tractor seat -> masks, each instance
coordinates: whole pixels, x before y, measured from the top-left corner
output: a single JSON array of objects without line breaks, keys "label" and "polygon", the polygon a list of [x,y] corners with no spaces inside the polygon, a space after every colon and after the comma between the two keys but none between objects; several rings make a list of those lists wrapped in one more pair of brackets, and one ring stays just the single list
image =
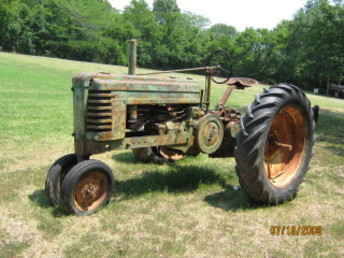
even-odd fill
[{"label": "tractor seat", "polygon": [[256,80],[251,78],[241,77],[233,77],[228,80],[227,85],[233,86],[237,86],[237,88],[242,88],[255,86],[259,85],[259,82]]}]

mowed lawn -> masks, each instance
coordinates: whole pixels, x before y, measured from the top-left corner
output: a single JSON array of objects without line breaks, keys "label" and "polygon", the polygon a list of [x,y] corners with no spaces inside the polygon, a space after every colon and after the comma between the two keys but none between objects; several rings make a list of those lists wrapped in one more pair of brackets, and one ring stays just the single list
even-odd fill
[{"label": "mowed lawn", "polygon": [[[111,203],[98,213],[87,217],[79,217],[67,214],[61,209],[50,207],[43,191],[47,169],[54,160],[73,151],[71,77],[79,72],[101,71],[126,74],[127,69],[122,67],[12,54],[0,53],[0,257],[344,257],[344,100],[310,95],[312,105],[318,104],[322,108],[317,133],[317,141],[312,164],[298,195],[294,201],[275,207],[252,207],[240,189],[235,172],[235,163],[233,159],[212,159],[204,155],[180,161],[172,165],[159,165],[143,164],[135,161],[130,151],[106,153],[92,157],[107,163],[112,169],[118,183]],[[322,236],[274,236],[270,234],[270,226],[323,226]],[[244,108],[262,88],[258,87],[234,93],[231,102],[235,107]],[[215,84],[212,101],[219,99],[224,88]],[[193,76],[203,84],[203,76]]]}]

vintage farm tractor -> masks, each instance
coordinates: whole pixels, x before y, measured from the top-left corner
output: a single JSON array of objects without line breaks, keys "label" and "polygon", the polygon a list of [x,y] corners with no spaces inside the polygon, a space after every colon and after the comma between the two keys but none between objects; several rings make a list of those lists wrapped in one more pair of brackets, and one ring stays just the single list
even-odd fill
[{"label": "vintage farm tractor", "polygon": [[[271,87],[256,97],[253,103],[248,106],[246,114],[242,115],[236,110],[225,106],[233,90],[259,86],[258,81],[247,78],[229,78],[221,83],[228,87],[214,111],[209,109],[211,91],[214,72],[222,67],[210,66],[200,68],[186,69],[182,71],[204,71],[206,75],[204,88],[194,79],[177,79],[169,77],[163,78],[154,74],[138,75],[117,75],[105,73],[83,73],[73,78],[74,124],[75,153],[67,155],[57,160],[48,171],[45,188],[48,197],[53,205],[61,205],[78,215],[87,215],[93,213],[108,203],[115,185],[111,169],[101,161],[90,159],[91,155],[118,149],[132,149],[135,157],[142,162],[173,162],[189,155],[194,156],[202,152],[216,158],[235,157],[237,164],[236,169],[241,186],[251,200],[263,204],[276,205],[294,198],[309,166],[314,142],[315,121],[310,102],[300,88],[290,84],[279,84]],[[132,52],[130,70],[134,74],[135,52]]]}]

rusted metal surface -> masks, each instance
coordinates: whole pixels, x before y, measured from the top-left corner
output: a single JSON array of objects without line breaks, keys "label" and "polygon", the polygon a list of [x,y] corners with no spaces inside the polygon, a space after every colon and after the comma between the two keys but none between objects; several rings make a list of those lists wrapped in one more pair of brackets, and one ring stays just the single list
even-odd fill
[{"label": "rusted metal surface", "polygon": [[218,106],[221,109],[223,109],[232,93],[236,88],[236,86],[232,86],[227,88],[224,94],[220,100]]},{"label": "rusted metal surface", "polygon": [[[240,112],[234,109],[225,106],[229,98],[234,90],[237,89],[237,85],[232,85],[227,88],[218,105],[217,110],[212,111],[220,117],[224,125],[224,136],[223,141],[220,147],[216,152],[211,154],[210,157],[219,158],[234,157],[234,151],[236,144],[235,137],[240,130],[240,120],[241,116]],[[234,80],[231,81],[234,82]]]},{"label": "rusted metal surface", "polygon": [[201,118],[198,122],[195,137],[195,143],[198,147],[200,151],[209,154],[216,152],[221,145],[223,140],[224,134],[224,130],[223,123],[217,115],[213,114],[208,114]]},{"label": "rusted metal surface", "polygon": [[111,91],[89,90],[87,105],[87,111],[86,128],[88,132],[94,132],[98,135],[95,135],[94,139],[100,141],[117,140],[123,138],[125,134],[126,120],[126,104],[122,101],[116,98],[116,95],[111,93]]},{"label": "rusted metal surface", "polygon": [[98,90],[110,91],[118,98],[124,99],[128,105],[149,104],[180,104],[191,103],[198,104],[200,101],[200,87],[197,81],[174,80],[170,79],[162,80],[156,80],[156,78],[131,77],[124,77],[126,78],[106,79],[107,80],[94,78],[92,82],[91,89]]},{"label": "rusted metal surface", "polygon": [[121,139],[125,137],[126,124],[127,116],[127,106],[124,100],[113,98],[112,103],[112,118],[113,122],[112,131],[112,140],[114,140]]},{"label": "rusted metal surface", "polygon": [[205,83],[204,98],[202,103],[204,108],[206,112],[207,111],[209,110],[210,101],[211,89],[211,78],[212,78],[210,74],[207,74],[206,78],[205,79]]},{"label": "rusted metal surface", "polygon": [[78,161],[81,161],[86,154],[85,146],[86,142],[85,143],[86,131],[86,125],[85,116],[87,105],[87,92],[85,91],[85,87],[88,87],[89,83],[87,76],[87,74],[81,74],[80,77],[84,79],[76,78],[73,79],[73,103],[74,125],[74,133],[73,131],[74,138],[74,142],[75,152],[77,156]]},{"label": "rusted metal surface", "polygon": [[164,71],[148,73],[140,74],[136,74],[139,75],[144,75],[142,76],[151,75],[155,75],[171,73],[185,72],[198,71],[210,71],[218,69],[221,66],[206,66],[204,67],[191,68],[185,69],[180,69]]},{"label": "rusted metal surface", "polygon": [[240,112],[234,109],[227,107],[226,108],[222,108],[212,112],[218,115],[223,120],[224,124],[231,123],[239,123],[241,115]]},{"label": "rusted metal surface", "polygon": [[142,148],[158,146],[180,146],[187,145],[189,140],[190,134],[189,132],[182,132],[178,133],[172,132],[168,134],[164,135],[142,136],[137,136],[127,137],[120,140],[107,140],[99,141],[93,140],[98,134],[91,132],[88,136],[84,141],[85,145],[85,149],[84,153],[89,155],[102,153],[117,149],[118,150],[122,150],[138,148]]},{"label": "rusted metal surface", "polygon": [[[113,119],[111,111],[112,109],[112,95],[110,91],[103,91],[89,90],[88,92],[87,107],[86,130],[92,130],[101,132],[108,131],[112,131],[112,125]],[[97,112],[99,109],[101,106],[103,115],[99,115]],[[104,110],[108,110],[108,112],[103,112]]]},{"label": "rusted metal surface", "polygon": [[99,206],[105,199],[109,191],[109,186],[107,177],[104,173],[96,171],[92,171],[92,172],[88,174],[80,180],[76,187],[75,192],[74,202],[76,206],[79,210],[86,211],[93,210],[99,207]]},{"label": "rusted metal surface", "polygon": [[200,89],[198,82],[194,81],[172,80],[168,79],[164,81],[163,80],[157,81],[159,80],[150,80],[150,78],[146,78],[145,80],[136,80],[134,77],[130,80],[114,80],[94,79],[92,82],[92,89],[97,90],[107,90],[115,92],[120,91],[135,91],[139,92],[156,91],[167,92],[165,91],[176,92],[187,92],[191,93],[198,92]]},{"label": "rusted metal surface", "polygon": [[220,107],[217,111],[214,111],[221,119],[224,125],[224,137],[221,145],[219,149],[214,153],[209,156],[212,157],[217,158],[234,157],[234,151],[236,144],[235,138],[236,134],[240,131],[240,120],[241,114],[237,110],[229,108],[224,108]]},{"label": "rusted metal surface", "polygon": [[273,184],[277,186],[284,186],[290,182],[297,171],[297,169],[301,164],[304,149],[307,127],[303,116],[301,110],[293,106],[289,105],[282,109],[273,120],[271,126],[266,144],[265,155],[265,161],[264,163],[266,172],[268,177]]},{"label": "rusted metal surface", "polygon": [[[207,73],[204,90],[197,81],[190,79],[163,78],[133,75],[117,75],[106,73],[83,73],[73,79],[74,98],[76,113],[75,112],[76,150],[80,157],[117,149],[142,148],[156,146],[169,146],[168,148],[160,147],[161,150],[170,150],[163,153],[171,158],[182,156],[182,153],[197,153],[201,152],[212,153],[217,150],[223,141],[227,144],[231,143],[241,114],[224,107],[233,90],[237,88],[255,85],[258,81],[248,78],[230,78],[227,82],[229,86],[221,100],[216,111],[208,111],[210,102],[212,73],[219,66],[213,66],[160,72],[164,73],[203,70]],[[207,113],[219,117],[220,123],[211,122],[206,125],[196,120],[205,121],[204,117]],[[203,147],[192,148],[195,143]],[[197,137],[193,134],[195,130],[200,133]],[[222,152],[227,155],[232,150]],[[193,109],[199,107],[198,113]],[[197,123],[185,122],[189,120]]]},{"label": "rusted metal surface", "polygon": [[[120,76],[104,73],[95,73],[87,74],[83,73],[73,79],[74,85],[74,102],[79,104],[77,109],[79,113],[74,116],[79,120],[75,128],[79,134],[77,138],[103,142],[124,139],[127,131],[127,123],[132,122],[134,119],[128,119],[127,115],[133,116],[133,112],[127,113],[127,108],[136,107],[139,105],[147,105],[148,109],[157,109],[158,105],[179,104],[198,105],[200,101],[200,87],[197,81],[191,80],[152,78],[136,76]],[[88,154],[92,154],[92,150],[89,149],[85,150],[84,141],[80,140],[77,145],[78,153]],[[184,112],[169,110],[170,107],[166,107],[168,112],[172,115],[171,119],[180,119]],[[81,93],[86,101],[81,102],[79,96]],[[175,144],[180,142],[171,141]],[[151,119],[151,116],[146,118]],[[82,136],[79,136],[82,131]]]},{"label": "rusted metal surface", "polygon": [[151,136],[129,137],[124,139],[122,143],[123,148],[127,149],[132,148],[139,148],[157,146],[177,145],[182,144],[186,144],[188,140],[189,134],[187,133],[169,133],[171,134],[163,135]]},{"label": "rusted metal surface", "polygon": [[[202,151],[209,154],[217,150],[205,148],[206,145],[218,147],[223,137],[225,142],[232,140],[233,129],[239,123],[240,113],[223,108],[234,89],[243,85],[253,85],[257,81],[247,78],[231,78],[227,83],[233,85],[227,89],[219,104],[219,109],[211,112],[220,118],[223,126],[211,123],[203,128],[198,122],[198,132],[202,132],[198,139],[193,136],[193,128],[181,122],[188,119],[188,113],[193,114],[193,119],[202,119],[207,113],[210,102],[211,88],[211,70],[217,67],[203,67],[194,69],[209,69],[206,79],[205,90],[201,101],[202,89],[197,81],[191,80],[124,75],[120,76],[106,73],[83,73],[73,79],[75,95],[79,92],[84,100],[80,105],[80,98],[75,97],[75,102],[79,102],[77,115],[79,119],[77,130],[79,134],[76,138],[76,148],[80,154],[84,156],[120,148],[140,148],[156,146],[173,146],[169,149],[178,153],[182,151],[190,153],[199,153],[200,148],[196,151],[190,151],[197,140],[202,145]],[[188,108],[203,106],[198,112],[188,110]],[[82,112],[86,113],[84,121]],[[215,128],[218,130],[210,130]]]},{"label": "rusted metal surface", "polygon": [[215,158],[219,158],[234,157],[234,152],[236,144],[236,140],[235,139],[232,135],[231,133],[231,129],[226,127],[224,131],[224,137],[221,145],[219,149],[215,152],[209,155],[210,157]]},{"label": "rusted metal surface", "polygon": [[250,87],[259,85],[259,82],[256,80],[251,78],[241,77],[233,77],[228,80],[227,85],[234,85],[238,87],[239,88],[246,87]]},{"label": "rusted metal surface", "polygon": [[167,160],[173,161],[177,161],[182,159],[185,158],[186,155],[183,152],[169,148],[165,146],[163,146],[158,148],[158,151],[161,156]]},{"label": "rusted metal surface", "polygon": [[129,40],[128,49],[128,55],[129,59],[128,72],[129,75],[133,75],[136,73],[137,59],[137,40],[135,39],[131,39],[133,40]]}]

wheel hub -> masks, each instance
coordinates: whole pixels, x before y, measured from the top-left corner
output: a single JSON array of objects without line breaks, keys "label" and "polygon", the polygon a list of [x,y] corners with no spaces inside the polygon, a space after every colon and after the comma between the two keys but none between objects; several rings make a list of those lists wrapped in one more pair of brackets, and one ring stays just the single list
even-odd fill
[{"label": "wheel hub", "polygon": [[96,171],[90,173],[80,180],[76,187],[75,196],[75,202],[78,207],[83,210],[89,210],[97,208],[100,203],[104,200],[108,191],[108,184],[106,176],[100,172]]},{"label": "wheel hub", "polygon": [[206,127],[205,129],[204,142],[207,146],[210,146],[214,144],[219,141],[219,129],[215,123],[209,123]]},{"label": "wheel hub", "polygon": [[199,149],[203,152],[209,154],[216,152],[218,150],[222,143],[224,135],[224,129],[223,122],[216,116],[212,114],[210,114],[206,116],[202,118],[201,118],[198,125],[196,138]]},{"label": "wheel hub", "polygon": [[289,183],[297,172],[302,162],[302,158],[304,150],[307,128],[304,118],[300,110],[293,106],[287,106],[280,111],[275,117],[272,122],[265,148],[265,162],[264,162],[268,178],[274,186],[282,186]]}]

